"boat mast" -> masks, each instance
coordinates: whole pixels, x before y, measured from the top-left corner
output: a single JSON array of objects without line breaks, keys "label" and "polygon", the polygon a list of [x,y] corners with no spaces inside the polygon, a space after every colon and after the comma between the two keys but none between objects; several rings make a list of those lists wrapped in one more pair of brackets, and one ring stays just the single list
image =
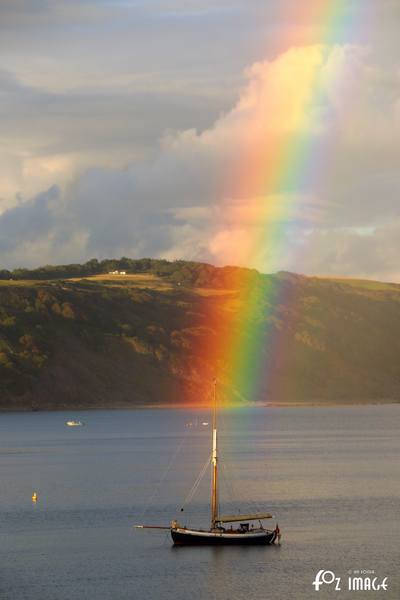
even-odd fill
[{"label": "boat mast", "polygon": [[216,379],[214,379],[213,404],[213,412],[212,435],[212,479],[211,502],[211,528],[214,529],[218,520],[218,493],[217,478],[218,474],[217,455],[217,417],[216,394]]}]

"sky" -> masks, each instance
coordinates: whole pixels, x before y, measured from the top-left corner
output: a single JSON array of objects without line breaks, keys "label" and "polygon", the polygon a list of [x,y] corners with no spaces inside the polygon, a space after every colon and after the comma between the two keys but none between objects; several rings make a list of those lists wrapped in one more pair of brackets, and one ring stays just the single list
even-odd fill
[{"label": "sky", "polygon": [[[270,272],[286,270],[313,275],[359,277],[400,282],[400,3],[396,0],[346,0],[341,17],[329,33],[320,13],[332,0],[261,0],[0,0],[0,268],[30,267],[124,256],[198,260],[220,265],[235,264]],[[278,170],[274,149],[290,148],[301,147],[301,167],[295,175],[270,183],[273,170]],[[309,69],[315,86],[304,101],[299,77]]]}]

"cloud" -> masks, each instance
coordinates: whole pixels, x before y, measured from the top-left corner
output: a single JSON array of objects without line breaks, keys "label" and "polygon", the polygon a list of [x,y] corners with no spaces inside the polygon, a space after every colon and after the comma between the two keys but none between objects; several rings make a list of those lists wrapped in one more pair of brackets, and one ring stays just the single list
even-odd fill
[{"label": "cloud", "polygon": [[340,275],[348,277],[354,276],[378,279],[383,279],[387,281],[400,282],[400,270],[398,258],[399,254],[400,221],[388,223],[383,226],[374,228],[352,228],[322,229],[311,231],[304,259],[310,274],[321,275]]},{"label": "cloud", "polygon": [[206,127],[210,121],[209,112],[212,106],[217,109],[212,100],[193,95],[169,91],[144,92],[139,89],[131,91],[91,92],[56,93],[44,91],[24,84],[7,71],[0,71],[0,85],[2,92],[2,144],[0,148],[0,211],[15,204],[17,195],[27,198],[55,183],[62,186],[88,168],[94,166],[107,168],[124,166],[137,159],[154,154],[159,143],[160,131],[167,129],[173,130],[182,124],[191,125],[194,113],[200,127]]},{"label": "cloud", "polygon": [[[191,128],[176,132],[173,127],[159,140],[158,149],[136,157],[119,169],[115,164],[102,166],[101,153],[92,152],[95,167],[78,160],[79,168],[72,176],[64,154],[58,154],[49,139],[47,155],[30,157],[24,164],[26,178],[38,172],[40,182],[60,183],[26,201],[10,207],[0,216],[0,248],[3,266],[32,265],[47,262],[81,261],[94,256],[147,255],[249,265],[267,271],[290,268],[301,272],[390,277],[397,273],[394,258],[400,249],[400,238],[392,220],[399,218],[399,178],[400,143],[399,130],[400,80],[396,69],[373,63],[373,56],[362,47],[314,45],[289,49],[272,60],[256,63],[246,71],[247,80],[233,108],[220,115],[212,125],[199,130]],[[112,148],[112,130],[97,126],[102,112],[96,114],[89,144]],[[85,133],[79,136],[79,119],[70,137],[57,118],[71,143],[71,157],[85,145]],[[50,96],[56,107],[69,106],[65,97]],[[291,167],[285,177],[279,169],[284,165]],[[94,113],[102,99],[93,97]],[[36,96],[30,88],[29,106]],[[18,82],[7,80],[11,91]],[[127,146],[133,130],[127,129]],[[65,171],[70,175],[62,181]]]}]

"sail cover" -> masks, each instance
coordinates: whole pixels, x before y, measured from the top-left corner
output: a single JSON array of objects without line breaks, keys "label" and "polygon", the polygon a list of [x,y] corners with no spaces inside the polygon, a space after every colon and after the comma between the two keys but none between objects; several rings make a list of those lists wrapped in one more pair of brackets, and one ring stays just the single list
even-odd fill
[{"label": "sail cover", "polygon": [[257,513],[253,514],[227,515],[218,517],[217,522],[224,523],[243,521],[258,520],[264,519],[273,518],[273,515],[269,513]]}]

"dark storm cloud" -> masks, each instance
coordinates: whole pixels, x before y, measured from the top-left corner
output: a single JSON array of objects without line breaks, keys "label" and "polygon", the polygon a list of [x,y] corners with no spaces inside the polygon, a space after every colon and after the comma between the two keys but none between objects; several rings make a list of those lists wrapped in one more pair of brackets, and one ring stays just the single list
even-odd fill
[{"label": "dark storm cloud", "polygon": [[60,191],[55,185],[52,188],[38,195],[29,202],[16,206],[3,213],[0,217],[0,252],[6,254],[12,252],[22,243],[36,241],[53,229],[56,223],[56,219],[54,213],[54,206],[60,198]]}]

